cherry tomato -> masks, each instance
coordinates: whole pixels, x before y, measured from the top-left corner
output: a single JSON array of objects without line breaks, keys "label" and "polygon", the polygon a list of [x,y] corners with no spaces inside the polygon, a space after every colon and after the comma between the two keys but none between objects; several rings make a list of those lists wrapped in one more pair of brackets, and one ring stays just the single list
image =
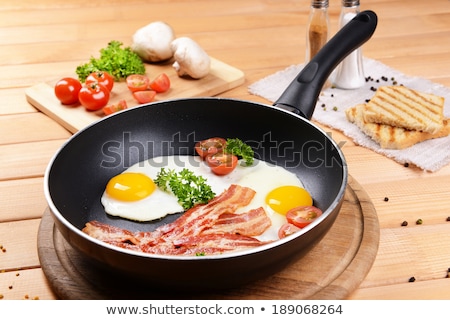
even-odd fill
[{"label": "cherry tomato", "polygon": [[96,82],[104,86],[110,91],[112,91],[114,84],[114,79],[109,73],[102,71],[92,72],[86,79],[85,82],[88,85]]},{"label": "cherry tomato", "polygon": [[221,152],[213,154],[206,155],[206,161],[209,166],[214,174],[219,175],[224,175],[228,174],[234,170],[237,165],[238,161],[238,157],[234,155]]},{"label": "cherry tomato", "polygon": [[87,109],[85,110],[95,111],[100,109],[106,106],[109,100],[110,96],[110,92],[107,88],[100,84],[96,83],[92,83],[82,87],[79,93],[79,100],[82,105]]},{"label": "cherry tomato", "polygon": [[202,158],[204,158],[208,155],[213,154],[220,152],[222,152],[224,147],[225,147],[226,141],[225,139],[217,137],[213,137],[215,138],[211,138],[204,140],[200,141],[195,144],[195,150],[198,155]]},{"label": "cherry tomato", "polygon": [[78,102],[78,94],[82,87],[81,83],[77,79],[69,77],[65,77],[58,81],[54,87],[54,91],[56,96],[61,103],[67,105],[74,104]]},{"label": "cherry tomato", "polygon": [[281,239],[295,233],[296,232],[300,230],[300,228],[290,223],[286,223],[282,225],[278,231],[278,237]]},{"label": "cherry tomato", "polygon": [[117,104],[113,104],[105,106],[103,109],[103,111],[105,115],[109,115],[118,111],[124,110],[128,108],[126,101],[127,100],[120,100]]},{"label": "cherry tomato", "polygon": [[132,74],[134,75],[129,75],[126,79],[127,86],[131,92],[142,91],[147,90],[149,86],[149,79],[146,75]]},{"label": "cherry tomato", "polygon": [[322,214],[322,211],[318,208],[314,206],[300,206],[289,210],[286,214],[286,218],[288,222],[300,228],[304,228],[316,219]]},{"label": "cherry tomato", "polygon": [[133,97],[141,104],[143,104],[148,103],[153,101],[156,95],[156,92],[152,90],[145,90],[143,91],[139,91],[133,92]]},{"label": "cherry tomato", "polygon": [[163,73],[159,75],[154,79],[154,80],[150,82],[150,85],[149,85],[151,89],[159,93],[166,92],[170,87],[170,80],[167,74]]}]

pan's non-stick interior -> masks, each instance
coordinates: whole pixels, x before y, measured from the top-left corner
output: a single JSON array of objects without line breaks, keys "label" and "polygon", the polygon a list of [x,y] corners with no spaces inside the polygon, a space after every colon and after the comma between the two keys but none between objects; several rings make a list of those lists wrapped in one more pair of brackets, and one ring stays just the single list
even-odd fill
[{"label": "pan's non-stick interior", "polygon": [[194,155],[194,145],[196,141],[215,136],[239,138],[252,146],[255,152],[255,157],[284,167],[296,174],[313,196],[316,205],[324,210],[332,205],[341,189],[344,178],[343,163],[340,153],[330,139],[308,121],[286,112],[270,107],[236,100],[218,99],[192,99],[164,102],[138,108],[104,120],[74,136],[55,158],[49,173],[49,189],[52,201],[68,221],[79,229],[83,228],[86,222],[94,219],[132,230],[152,230],[158,225],[172,220],[177,216],[169,216],[161,221],[142,224],[106,215],[100,202],[100,198],[109,179],[135,163],[160,155],[186,154]]},{"label": "pan's non-stick interior", "polygon": [[[155,288],[166,290],[208,290],[235,287],[273,274],[311,249],[326,233],[333,223],[343,202],[347,179],[347,170],[343,156],[335,143],[322,131],[303,118],[277,108],[244,101],[212,98],[198,98],[162,102],[127,110],[98,122],[74,135],[61,149],[49,164],[45,179],[45,191],[56,226],[68,243],[107,271],[118,272],[121,279],[130,278],[130,283],[149,283]],[[200,257],[168,256],[144,254],[115,247],[89,237],[80,231],[87,222],[94,219],[130,230],[147,231],[174,220],[177,215],[169,216],[160,221],[149,223],[139,223],[107,216],[99,200],[109,179],[133,164],[158,155],[194,154],[194,142],[214,136],[242,139],[253,147],[257,158],[282,166],[297,174],[314,199],[316,205],[325,212],[320,218],[304,230],[288,238],[255,248],[226,254]]]}]

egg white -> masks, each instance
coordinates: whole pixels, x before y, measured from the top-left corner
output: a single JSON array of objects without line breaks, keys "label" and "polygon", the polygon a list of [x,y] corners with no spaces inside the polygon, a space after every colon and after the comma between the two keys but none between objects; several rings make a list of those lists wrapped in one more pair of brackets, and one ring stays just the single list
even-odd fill
[{"label": "egg white", "polygon": [[261,235],[257,237],[255,237],[263,241],[278,239],[278,230],[286,221],[286,217],[276,212],[267,205],[265,201],[266,195],[272,190],[278,187],[289,185],[303,187],[300,179],[293,173],[280,166],[273,165],[259,160],[254,170],[242,176],[241,179],[236,182],[236,184],[250,188],[256,191],[256,194],[250,204],[238,210],[237,213],[245,212],[259,207],[263,207],[272,222],[272,226]]},{"label": "egg white", "polygon": [[[189,169],[196,175],[203,176],[208,184],[216,195],[220,194],[232,184],[236,184],[251,188],[257,192],[250,204],[239,209],[236,213],[242,213],[263,206],[273,225],[262,235],[257,238],[261,240],[271,240],[278,239],[278,230],[286,221],[285,217],[273,211],[265,202],[265,197],[271,190],[281,186],[292,185],[303,187],[299,178],[294,174],[281,167],[270,164],[260,160],[255,160],[253,165],[248,167],[240,164],[229,175],[221,176],[213,174],[207,165],[199,156],[178,156],[155,157],[154,158],[135,164],[123,172],[130,172],[141,173],[155,180],[158,172],[163,168],[172,169],[178,172],[185,168]],[[138,221],[148,221],[162,218],[167,215],[184,211],[175,196],[157,188],[150,196],[138,201],[119,201],[109,196],[105,191],[102,196],[101,201],[107,213],[111,215]]]}]

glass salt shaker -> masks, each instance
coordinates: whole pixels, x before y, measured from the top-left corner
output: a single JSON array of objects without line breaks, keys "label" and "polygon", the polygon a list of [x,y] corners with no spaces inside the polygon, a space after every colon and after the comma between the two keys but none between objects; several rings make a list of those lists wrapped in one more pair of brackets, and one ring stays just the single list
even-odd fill
[{"label": "glass salt shaker", "polygon": [[329,0],[311,0],[311,5],[309,19],[306,31],[306,56],[305,63],[309,62],[325,44],[327,42],[329,34],[329,19],[328,12]]},{"label": "glass salt shaker", "polygon": [[[359,47],[347,56],[338,66],[334,75],[334,85],[339,88],[344,89],[354,89],[362,87],[365,82],[365,78],[363,68],[362,55],[361,48]],[[339,28],[341,28],[356,16],[360,11],[360,0],[342,0],[342,4],[339,22]]]}]

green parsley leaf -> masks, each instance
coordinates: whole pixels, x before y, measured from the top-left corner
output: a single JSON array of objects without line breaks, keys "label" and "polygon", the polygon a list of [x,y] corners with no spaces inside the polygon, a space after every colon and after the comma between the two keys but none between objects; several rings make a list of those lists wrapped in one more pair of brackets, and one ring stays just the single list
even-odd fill
[{"label": "green parsley leaf", "polygon": [[81,65],[76,68],[76,72],[80,81],[83,83],[89,74],[96,71],[106,71],[117,81],[124,79],[129,75],[134,74],[145,74],[145,67],[140,57],[128,47],[122,48],[123,43],[115,40],[112,40],[107,47],[100,49],[100,57],[98,58],[91,57],[88,63]]},{"label": "green parsley leaf", "polygon": [[241,140],[237,138],[231,139],[233,138],[228,138],[227,141],[224,152],[227,153],[235,155],[244,159],[246,165],[249,166],[253,164],[254,158],[254,152],[252,148]]},{"label": "green parsley leaf", "polygon": [[177,197],[180,204],[186,210],[187,210],[198,204],[204,204],[214,198],[215,194],[207,183],[205,178],[201,176],[197,176],[191,171],[187,169],[184,169],[179,172],[175,172],[175,170],[171,169],[166,170],[165,168],[162,168],[154,181],[159,188],[164,191],[173,193]]}]

